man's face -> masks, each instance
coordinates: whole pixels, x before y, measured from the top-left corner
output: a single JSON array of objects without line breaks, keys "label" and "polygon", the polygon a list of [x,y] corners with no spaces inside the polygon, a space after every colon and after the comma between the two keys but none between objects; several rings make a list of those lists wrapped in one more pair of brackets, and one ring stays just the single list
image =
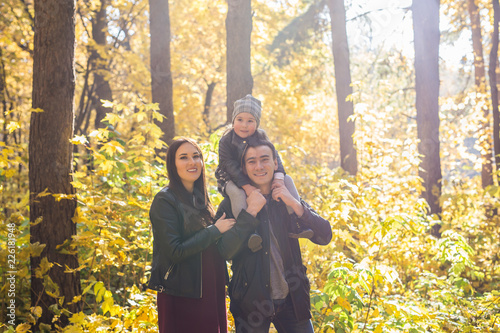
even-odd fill
[{"label": "man's face", "polygon": [[277,163],[273,158],[273,152],[270,147],[263,145],[262,146],[252,147],[248,148],[245,155],[244,160],[245,164],[244,171],[248,176],[252,183],[257,187],[269,185],[270,186],[272,182],[274,176],[274,172],[278,167]]}]

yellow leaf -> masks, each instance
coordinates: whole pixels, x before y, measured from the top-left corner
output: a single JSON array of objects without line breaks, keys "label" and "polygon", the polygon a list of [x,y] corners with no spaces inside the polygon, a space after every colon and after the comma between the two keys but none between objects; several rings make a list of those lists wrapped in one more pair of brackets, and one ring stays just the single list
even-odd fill
[{"label": "yellow leaf", "polygon": [[110,309],[110,315],[113,316],[119,315],[122,311],[121,307],[119,305],[113,304]]},{"label": "yellow leaf", "polygon": [[104,294],[104,297],[106,300],[111,299],[111,302],[113,302],[112,298],[112,294],[111,291],[106,290]]},{"label": "yellow leaf", "polygon": [[48,188],[45,189],[45,190],[39,193],[38,193],[37,197],[44,197],[52,194],[49,191],[48,193]]},{"label": "yellow leaf", "polygon": [[34,108],[30,109],[30,112],[40,113],[45,111],[44,110],[40,108]]},{"label": "yellow leaf", "polygon": [[78,181],[74,181],[70,183],[72,184],[74,188],[81,189],[85,189],[86,187],[85,185]]},{"label": "yellow leaf", "polygon": [[32,257],[36,257],[40,256],[42,252],[46,245],[47,244],[41,244],[38,242],[30,244],[30,254]]},{"label": "yellow leaf", "polygon": [[83,322],[85,318],[85,314],[83,312],[79,312],[72,315],[72,316],[69,320],[71,323],[76,324],[81,323]]},{"label": "yellow leaf", "polygon": [[90,137],[97,137],[99,133],[99,131],[97,130],[95,130],[91,132],[87,135]]},{"label": "yellow leaf", "polygon": [[376,328],[375,327],[374,333],[382,333],[382,329],[384,325],[384,323],[379,323]]},{"label": "yellow leaf", "polygon": [[114,303],[111,292],[107,291],[106,292],[104,296],[105,300],[101,306],[102,310],[103,310],[103,314],[105,314],[110,311]]},{"label": "yellow leaf", "polygon": [[96,293],[96,298],[97,302],[101,302],[106,291],[107,290],[103,287],[100,289],[99,290],[97,294]]},{"label": "yellow leaf", "polygon": [[387,303],[385,304],[385,308],[388,314],[391,315],[395,314],[396,310],[397,310],[395,306],[393,304]]},{"label": "yellow leaf", "polygon": [[[46,331],[48,332],[52,329],[51,325],[43,323],[40,323],[40,328],[42,332]],[[56,321],[60,314],[60,311],[56,311],[57,313],[55,317],[53,318],[56,318]]]},{"label": "yellow leaf", "polygon": [[84,216],[84,215],[79,212],[77,214],[76,212],[73,218],[72,217],[72,222],[75,223],[88,223],[88,218]]},{"label": "yellow leaf", "polygon": [[80,328],[82,327],[78,326],[70,325],[71,326],[67,326],[64,330],[65,333],[81,333],[85,332]]},{"label": "yellow leaf", "polygon": [[40,306],[36,306],[31,308],[31,312],[38,318],[40,318],[42,314],[42,310],[43,311],[41,307]]},{"label": "yellow leaf", "polygon": [[134,162],[139,162],[146,161],[146,157],[142,156],[137,156],[134,160]]},{"label": "yellow leaf", "polygon": [[[96,295],[98,303],[99,301],[100,303],[100,298],[103,296],[101,295],[105,292],[104,283],[100,281],[96,283],[95,282],[94,289],[94,294]],[[101,296],[99,296],[100,294]]]},{"label": "yellow leaf", "polygon": [[34,325],[36,324],[36,320],[34,316],[32,314],[28,314],[27,317],[27,322],[29,322],[29,323]]},{"label": "yellow leaf", "polygon": [[71,174],[73,175],[73,176],[77,178],[81,178],[86,176],[86,173],[78,171],[75,172]]},{"label": "yellow leaf", "polygon": [[159,103],[150,103],[145,105],[145,109],[148,110],[158,111],[160,109],[159,107]]},{"label": "yellow leaf", "polygon": [[106,100],[100,100],[102,104],[103,107],[108,108],[113,108],[114,104],[113,102]]},{"label": "yellow leaf", "polygon": [[157,111],[153,111],[152,115],[153,117],[153,119],[160,121],[158,122],[163,122],[163,120],[165,117],[165,116],[158,112]]},{"label": "yellow leaf", "polygon": [[81,295],[77,295],[79,296],[74,296],[72,301],[70,302],[73,304],[75,304],[81,301],[82,297]]},{"label": "yellow leaf", "polygon": [[72,200],[75,199],[75,195],[73,194],[53,194],[53,196],[57,202],[59,202],[64,199]]},{"label": "yellow leaf", "polygon": [[143,204],[135,199],[136,198],[131,197],[127,198],[129,199],[128,204],[134,206],[138,207],[145,210],[149,208],[148,207],[146,204]]},{"label": "yellow leaf", "polygon": [[102,148],[100,149],[105,151],[111,156],[113,156],[115,152],[123,153],[125,151],[123,146],[118,142],[114,140],[113,140],[104,144]]},{"label": "yellow leaf", "polygon": [[24,323],[19,325],[16,328],[16,333],[20,333],[29,332],[31,327],[31,325]]},{"label": "yellow leaf", "polygon": [[16,174],[16,170],[14,169],[9,169],[5,172],[5,176],[6,178],[10,178],[12,177]]},{"label": "yellow leaf", "polygon": [[76,145],[80,144],[84,144],[88,143],[88,142],[87,138],[83,135],[80,136],[76,135],[73,139],[70,139],[70,141],[71,143]]},{"label": "yellow leaf", "polygon": [[146,116],[145,112],[138,112],[134,115],[136,116],[138,122],[140,122],[146,118]]},{"label": "yellow leaf", "polygon": [[38,271],[37,269],[36,275],[38,278],[42,278],[45,273],[54,265],[48,261],[47,257],[43,257],[40,264],[39,269]]},{"label": "yellow leaf", "polygon": [[[34,222],[30,222],[30,225],[33,226],[40,224],[43,220],[43,216],[39,216]],[[43,246],[45,246],[44,243]]]},{"label": "yellow leaf", "polygon": [[350,304],[347,300],[340,296],[338,296],[336,301],[341,307],[350,312],[352,309]]},{"label": "yellow leaf", "polygon": [[115,114],[111,113],[107,113],[104,119],[102,120],[103,122],[106,121],[110,124],[114,126],[116,126],[117,123],[121,121],[121,117]]},{"label": "yellow leaf", "polygon": [[106,140],[109,136],[110,132],[109,129],[105,128],[100,128],[97,130],[95,130],[88,134],[89,137],[94,137],[102,141]]},{"label": "yellow leaf", "polygon": [[19,128],[20,128],[20,124],[18,122],[10,121],[8,125],[7,123],[7,128],[9,131],[9,133],[11,133],[15,130]]},{"label": "yellow leaf", "polygon": [[145,137],[141,134],[135,134],[131,140],[129,141],[132,142],[136,142],[138,144],[143,144],[145,141]]},{"label": "yellow leaf", "polygon": [[116,165],[115,161],[105,160],[99,166],[102,172],[100,173],[105,173],[105,174],[110,172]]}]

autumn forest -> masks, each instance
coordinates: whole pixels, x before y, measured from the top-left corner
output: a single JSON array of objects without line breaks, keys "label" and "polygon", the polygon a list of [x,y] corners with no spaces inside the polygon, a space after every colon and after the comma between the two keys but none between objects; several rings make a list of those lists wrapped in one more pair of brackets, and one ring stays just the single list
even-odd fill
[{"label": "autumn forest", "polygon": [[[496,0],[109,0],[3,0],[0,4],[0,271],[0,332],[157,332],[156,292],[144,288],[151,270],[152,234],[148,212],[154,195],[168,184],[164,152],[175,137],[184,136],[195,139],[203,149],[211,202],[216,206],[222,201],[214,175],[218,162],[218,141],[231,123],[234,101],[250,93],[263,102],[261,126],[275,144],[288,174],[292,175],[300,195],[330,222],[334,238],[328,246],[318,246],[306,240],[299,241],[311,286],[311,310],[315,332],[500,332],[500,183],[499,39],[500,1]],[[234,321],[229,313],[228,327],[234,332]]]}]

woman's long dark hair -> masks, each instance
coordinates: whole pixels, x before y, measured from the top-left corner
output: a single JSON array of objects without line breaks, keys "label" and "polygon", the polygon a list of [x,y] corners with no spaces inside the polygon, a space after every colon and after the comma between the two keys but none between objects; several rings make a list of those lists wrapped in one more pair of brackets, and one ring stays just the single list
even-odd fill
[{"label": "woman's long dark hair", "polygon": [[[198,144],[192,139],[184,137],[180,137],[171,143],[167,151],[166,158],[167,170],[169,181],[169,187],[184,205],[194,207],[193,201],[193,197],[185,188],[178,173],[175,162],[176,153],[180,146],[185,143],[189,143],[195,147],[203,162],[203,154]],[[204,201],[199,203],[206,207],[202,213],[202,218],[206,218],[211,224],[214,214],[214,209],[210,202],[208,195],[205,173],[204,161],[203,163],[200,176],[194,183],[194,192],[200,193],[202,197],[201,200]]]}]

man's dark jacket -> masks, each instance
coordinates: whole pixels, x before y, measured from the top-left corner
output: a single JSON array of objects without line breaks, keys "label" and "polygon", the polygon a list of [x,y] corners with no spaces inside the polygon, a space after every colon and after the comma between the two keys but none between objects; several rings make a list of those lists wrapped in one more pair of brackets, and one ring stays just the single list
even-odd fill
[{"label": "man's dark jacket", "polygon": [[[292,223],[299,224],[304,230],[308,228],[314,230],[314,237],[310,240],[319,245],[326,245],[331,241],[332,235],[330,223],[321,217],[303,201],[304,213],[299,219],[296,214],[289,215],[285,204],[271,199],[258,214],[256,218],[249,214],[246,210],[242,210],[234,227],[222,235],[218,243],[219,251],[224,258],[232,260],[232,269],[233,275],[229,285],[229,295],[231,299],[230,309],[236,320],[243,320],[248,322],[253,317],[258,316],[271,317],[274,313],[273,303],[270,295],[270,250],[269,223],[271,223],[282,254],[286,278],[289,288],[289,296],[293,304],[297,321],[311,318],[310,307],[310,286],[306,273],[306,269],[302,262],[301,254],[298,240],[287,236]],[[263,240],[263,248],[255,253],[250,251],[247,245],[248,236],[256,230]],[[226,199],[220,204],[217,214],[216,219],[225,212],[228,218],[233,217],[231,211],[230,200]]]}]

